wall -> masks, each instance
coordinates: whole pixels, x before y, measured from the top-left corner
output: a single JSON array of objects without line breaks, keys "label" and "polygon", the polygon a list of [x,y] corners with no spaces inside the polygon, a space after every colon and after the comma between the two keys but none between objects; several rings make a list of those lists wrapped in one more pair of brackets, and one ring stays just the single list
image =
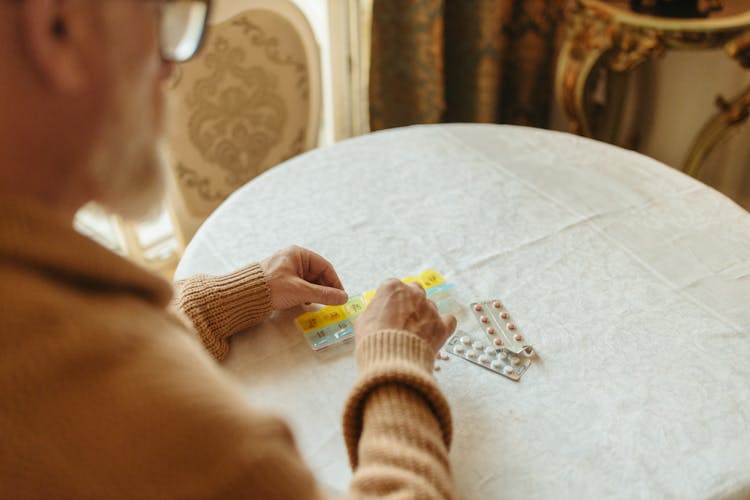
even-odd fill
[{"label": "wall", "polygon": [[327,0],[292,0],[296,5],[304,12],[313,29],[320,51],[323,89],[321,136],[320,141],[321,145],[331,144],[334,140],[334,118],[333,107],[334,97],[331,55],[331,31],[329,21],[329,6]]},{"label": "wall", "polygon": [[[750,71],[743,69],[720,50],[696,52],[668,52],[662,59],[647,64],[636,77],[642,79],[641,86],[644,90],[639,121],[643,130],[639,150],[672,166],[682,165],[690,145],[704,124],[718,109],[714,103],[717,94],[730,100],[750,84]],[[729,196],[744,203],[745,207],[750,209],[750,120],[731,132],[726,141],[719,144],[708,158],[699,176],[701,180],[715,187]]]},{"label": "wall", "polygon": [[[720,50],[707,51],[669,51],[661,58],[648,62],[631,74],[618,144],[635,149],[668,165],[679,168],[683,165],[692,142],[704,124],[718,109],[713,102],[718,94],[730,99],[750,84],[750,71],[743,69]],[[718,145],[708,157],[699,176],[701,181],[719,190],[750,210],[750,120],[727,134],[728,139]],[[553,111],[553,128],[566,131],[566,125],[558,106]]]}]

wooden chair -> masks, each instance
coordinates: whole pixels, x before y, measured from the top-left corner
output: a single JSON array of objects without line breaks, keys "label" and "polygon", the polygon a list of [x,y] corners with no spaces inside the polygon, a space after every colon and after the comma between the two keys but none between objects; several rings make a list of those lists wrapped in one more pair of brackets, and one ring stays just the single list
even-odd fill
[{"label": "wooden chair", "polygon": [[312,30],[303,13],[289,0],[219,0],[216,5],[205,43],[197,57],[178,66],[170,89],[169,160],[171,173],[168,185],[169,206],[178,239],[183,245],[187,244],[204,219],[232,192],[267,169],[317,145],[321,112],[321,85],[319,51]]}]

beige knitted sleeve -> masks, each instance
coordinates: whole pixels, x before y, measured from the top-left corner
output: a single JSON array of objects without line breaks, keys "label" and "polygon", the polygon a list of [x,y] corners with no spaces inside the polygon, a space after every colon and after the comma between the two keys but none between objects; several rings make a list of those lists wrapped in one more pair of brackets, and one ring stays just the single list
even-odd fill
[{"label": "beige knitted sleeve", "polygon": [[175,293],[172,304],[191,321],[207,350],[218,360],[222,360],[228,352],[228,336],[260,323],[270,315],[271,309],[270,290],[262,270],[259,264],[253,264],[233,273],[217,277],[197,275],[175,283]]},{"label": "beige knitted sleeve", "polygon": [[355,498],[381,497],[391,495],[400,498],[429,499],[452,499],[455,495],[448,454],[452,433],[451,413],[447,401],[440,391],[432,374],[434,359],[432,352],[426,342],[412,333],[395,330],[383,330],[365,337],[357,346],[357,362],[360,374],[348,398],[343,415],[343,428],[350,461],[354,471],[351,487],[351,496]]},{"label": "beige knitted sleeve", "polygon": [[[356,353],[359,376],[346,402],[343,418],[343,430],[353,474],[349,498],[379,498],[392,495],[402,498],[451,499],[455,496],[448,455],[452,434],[452,425],[450,409],[432,374],[434,355],[426,342],[413,333],[396,330],[383,330],[366,336],[357,344]],[[258,264],[218,278],[200,275],[177,283],[173,305],[191,320],[208,351],[218,359],[223,359],[228,351],[228,337],[265,319],[271,312],[270,291]]]}]

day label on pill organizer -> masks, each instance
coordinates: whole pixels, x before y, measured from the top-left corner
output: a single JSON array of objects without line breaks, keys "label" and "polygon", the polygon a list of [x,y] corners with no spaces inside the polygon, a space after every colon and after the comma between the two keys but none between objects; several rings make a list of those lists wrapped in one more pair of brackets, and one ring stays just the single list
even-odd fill
[{"label": "day label on pill organizer", "polygon": [[[295,322],[298,328],[303,334],[313,350],[318,351],[349,341],[353,338],[354,328],[354,321],[365,309],[376,293],[374,289],[352,297],[342,306],[327,306],[315,311],[307,312],[295,318]],[[455,284],[447,282],[439,272],[430,269],[416,276],[410,276],[403,279],[404,283],[418,282],[425,290],[426,296],[435,303],[441,313],[454,313],[462,308],[454,299]]]},{"label": "day label on pill organizer", "polygon": [[448,353],[514,381],[519,381],[532,362],[529,357],[514,353],[503,347],[499,347],[492,341],[480,333],[457,330],[448,340],[443,348]]}]

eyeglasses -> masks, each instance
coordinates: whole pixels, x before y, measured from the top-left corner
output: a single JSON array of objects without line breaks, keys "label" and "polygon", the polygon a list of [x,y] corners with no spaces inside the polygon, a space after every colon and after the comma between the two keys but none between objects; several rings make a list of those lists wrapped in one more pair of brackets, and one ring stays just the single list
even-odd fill
[{"label": "eyeglasses", "polygon": [[211,8],[211,0],[155,0],[160,10],[160,46],[161,56],[165,61],[184,62],[193,57],[199,50],[203,41]]},{"label": "eyeglasses", "polygon": [[211,8],[212,0],[146,0],[154,3],[158,7],[160,15],[160,50],[162,59],[174,62],[184,62],[196,55],[202,44],[205,34]]}]

